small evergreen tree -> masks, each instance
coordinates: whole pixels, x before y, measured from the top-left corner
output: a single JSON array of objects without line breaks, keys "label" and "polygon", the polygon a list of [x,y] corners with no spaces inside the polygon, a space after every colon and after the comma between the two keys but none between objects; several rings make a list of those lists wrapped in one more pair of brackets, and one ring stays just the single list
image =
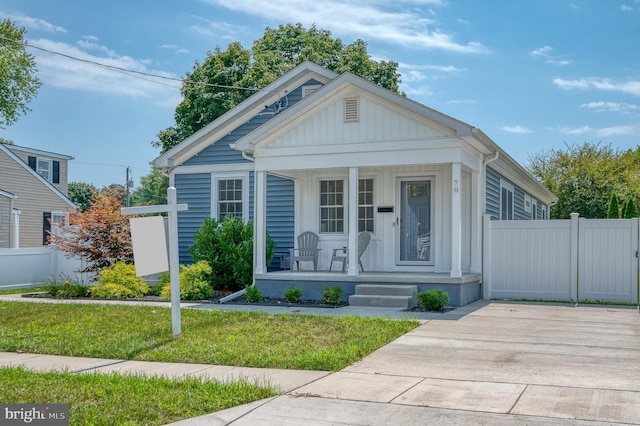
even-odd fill
[{"label": "small evergreen tree", "polygon": [[624,201],[623,201],[621,206],[620,213],[620,218],[626,218],[626,212],[628,204],[628,199]]},{"label": "small evergreen tree", "polygon": [[612,219],[616,219],[620,218],[619,203],[618,198],[615,192],[612,192],[612,193],[610,197],[608,209],[607,218]]},{"label": "small evergreen tree", "polygon": [[621,216],[624,218],[632,218],[639,217],[640,215],[636,204],[632,198],[630,198],[625,201],[626,208],[623,207],[623,212],[625,213]]}]

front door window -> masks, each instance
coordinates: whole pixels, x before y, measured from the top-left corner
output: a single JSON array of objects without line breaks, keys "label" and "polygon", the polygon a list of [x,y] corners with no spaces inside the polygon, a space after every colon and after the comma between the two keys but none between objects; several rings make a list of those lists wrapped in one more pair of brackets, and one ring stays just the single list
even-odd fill
[{"label": "front door window", "polygon": [[408,180],[400,182],[400,214],[398,219],[399,237],[399,264],[431,264],[433,260],[431,224],[432,216],[432,188],[430,180]]}]

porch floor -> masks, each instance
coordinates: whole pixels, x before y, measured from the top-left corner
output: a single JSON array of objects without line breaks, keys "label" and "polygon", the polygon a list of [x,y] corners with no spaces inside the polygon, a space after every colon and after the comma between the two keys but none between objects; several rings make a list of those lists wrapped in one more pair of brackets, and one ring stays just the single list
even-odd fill
[{"label": "porch floor", "polygon": [[477,273],[463,273],[463,276],[459,278],[453,278],[447,273],[394,272],[370,271],[362,272],[357,275],[348,275],[342,272],[315,271],[297,271],[285,270],[283,271],[275,271],[264,274],[257,274],[254,276],[256,280],[265,281],[273,280],[282,281],[316,281],[339,282],[368,283],[399,284],[463,284],[477,282],[481,281],[481,274]]}]

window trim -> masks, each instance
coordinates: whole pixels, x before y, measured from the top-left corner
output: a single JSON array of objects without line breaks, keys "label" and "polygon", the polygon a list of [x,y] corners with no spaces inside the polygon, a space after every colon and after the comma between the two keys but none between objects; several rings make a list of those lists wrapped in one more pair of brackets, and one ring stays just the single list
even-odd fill
[{"label": "window trim", "polygon": [[[500,208],[499,212],[500,220],[514,220],[514,216],[515,208],[514,210],[515,192],[514,185],[505,181],[502,178],[500,181]],[[508,205],[510,211],[507,211],[507,218],[503,218],[503,205],[504,201],[503,196],[503,190],[506,190],[511,193],[511,202],[509,207]]]},{"label": "window trim", "polygon": [[[346,180],[343,178],[327,178],[318,179],[318,200],[318,229],[320,234],[326,234],[343,235],[348,232],[348,225],[347,221],[348,215],[348,207],[345,202],[348,195],[347,191],[348,191],[347,185],[345,184]],[[323,207],[326,208],[342,208],[342,231],[323,231],[322,221],[323,223],[322,212]],[[321,187],[323,182],[342,182],[342,203],[338,204],[322,205],[322,191]],[[335,220],[339,224],[339,218]]]},{"label": "window trim", "polygon": [[[360,207],[363,206],[367,207],[371,207],[372,211],[372,215],[371,219],[373,223],[372,224],[372,230],[368,231],[372,234],[375,234],[376,224],[376,179],[373,177],[359,177],[358,182],[358,193],[357,197],[358,199],[357,203],[358,215],[358,232],[360,232],[360,223],[364,219],[360,217]],[[372,181],[372,186],[371,190],[372,194],[372,204],[360,204],[360,182],[368,180]]]},{"label": "window trim", "polygon": [[[36,171],[41,177],[49,182],[53,182],[53,162],[51,159],[40,157],[36,157]],[[41,173],[45,171],[45,169],[41,167],[41,163],[47,163],[46,173],[47,171],[47,178]]]},{"label": "window trim", "polygon": [[219,221],[219,202],[218,197],[219,191],[219,182],[225,180],[242,180],[242,218],[245,223],[249,220],[249,173],[212,173],[211,176],[211,206],[210,204],[211,217]]}]

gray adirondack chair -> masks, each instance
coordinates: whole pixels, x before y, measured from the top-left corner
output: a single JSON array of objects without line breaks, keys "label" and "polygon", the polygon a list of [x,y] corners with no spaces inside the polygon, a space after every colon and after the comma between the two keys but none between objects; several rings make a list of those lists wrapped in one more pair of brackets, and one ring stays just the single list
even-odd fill
[{"label": "gray adirondack chair", "polygon": [[290,249],[291,255],[291,266],[295,261],[298,272],[300,270],[299,263],[301,261],[312,261],[314,266],[314,271],[317,271],[318,256],[320,249],[317,248],[319,240],[319,236],[312,232],[308,231],[301,234],[297,237],[297,248]]}]

